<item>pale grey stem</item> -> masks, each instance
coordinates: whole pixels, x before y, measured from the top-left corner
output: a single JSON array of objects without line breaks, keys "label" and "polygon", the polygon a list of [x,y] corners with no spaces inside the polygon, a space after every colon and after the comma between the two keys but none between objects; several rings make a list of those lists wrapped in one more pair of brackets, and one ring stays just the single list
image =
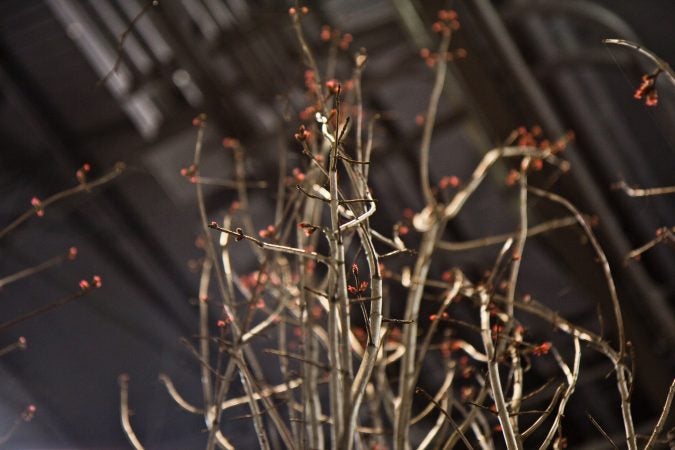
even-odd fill
[{"label": "pale grey stem", "polygon": [[473,173],[470,182],[454,196],[450,203],[443,207],[440,219],[435,212],[433,206],[429,205],[412,220],[416,230],[424,232],[412,278],[415,282],[409,291],[406,306],[405,319],[414,321],[405,328],[403,339],[406,350],[402,362],[399,383],[399,394],[400,400],[395,427],[395,438],[394,443],[396,449],[404,450],[408,442],[409,420],[413,386],[411,386],[410,379],[414,374],[416,339],[417,326],[416,322],[433,251],[442,233],[447,221],[455,217],[486,176],[488,170],[502,157],[527,156],[533,156],[547,159],[551,153],[536,148],[528,147],[505,147],[493,149],[487,152]]},{"label": "pale grey stem", "polygon": [[637,258],[644,253],[657,245],[662,242],[669,241],[675,243],[675,227],[668,229],[667,227],[663,227],[657,230],[657,237],[652,240],[633,250],[628,253],[625,258],[626,261]]},{"label": "pale grey stem", "polygon": [[140,441],[137,437],[131,425],[130,418],[130,414],[128,402],[128,389],[129,379],[128,375],[125,374],[118,376],[118,380],[120,388],[120,414],[122,427],[129,442],[135,450],[143,450],[144,448]]},{"label": "pale grey stem", "polygon": [[324,104],[320,73],[312,52],[305,38],[301,23],[300,16],[301,16],[300,11],[298,11],[291,17],[294,31],[302,52],[304,62],[314,74],[314,83],[313,87],[316,93],[317,99],[320,105],[321,110],[325,110],[325,104]]},{"label": "pale grey stem", "polygon": [[[367,211],[360,216],[364,219],[358,219],[358,232],[360,241],[368,266],[370,277],[369,285],[371,290],[370,312],[367,318],[368,340],[363,356],[352,385],[350,397],[350,409],[344,435],[345,439],[343,447],[349,450],[353,442],[352,435],[357,428],[357,419],[367,385],[372,375],[381,346],[382,302],[382,279],[378,256],[373,244],[368,219],[369,215]],[[353,170],[350,164],[346,163],[345,168],[358,196],[363,196],[368,199],[372,199],[370,192],[367,185],[367,180],[359,170]],[[371,201],[370,210],[375,211],[375,203]]]},{"label": "pale grey stem", "polygon": [[[303,385],[303,407],[302,416],[306,423],[305,429],[307,438],[307,443],[303,433],[303,447],[308,445],[317,450],[323,450],[324,446],[323,428],[319,419],[322,414],[318,386],[319,370],[314,366],[305,362],[302,369],[305,381]],[[319,347],[313,330],[314,326],[310,308],[315,304],[315,300],[311,300],[305,288],[311,277],[307,274],[303,262],[299,261],[298,266],[299,270],[301,294],[304,307],[304,311],[301,317],[305,342],[305,357],[307,361],[319,360]],[[314,218],[321,212],[319,201],[306,199],[302,217],[304,222],[314,222]],[[303,232],[297,228],[297,242],[302,243],[306,242]]]},{"label": "pale grey stem", "polygon": [[[198,296],[199,308],[199,336],[200,340],[199,345],[201,359],[205,361],[210,361],[210,344],[209,321],[208,323],[209,313],[208,294],[213,264],[213,260],[207,257],[203,262],[199,285],[199,292]],[[213,405],[213,398],[212,377],[206,365],[201,365],[201,381],[203,397],[204,411],[210,410]],[[207,426],[211,425],[207,422]]]},{"label": "pale grey stem", "polygon": [[[434,397],[434,401],[439,402],[441,401],[451,387],[454,378],[455,372],[455,365],[454,361],[450,360],[450,362],[446,364],[446,373],[445,378],[442,384]],[[434,404],[430,402],[421,412],[411,419],[411,424],[417,423],[429,414],[435,408]]]},{"label": "pale grey stem", "polygon": [[171,397],[180,407],[189,412],[195,414],[205,414],[206,410],[202,408],[199,408],[191,404],[180,395],[172,381],[168,375],[162,373],[159,375],[159,379],[165,386],[168,392]]},{"label": "pale grey stem", "polygon": [[565,408],[567,403],[574,391],[578,380],[581,356],[581,352],[580,341],[578,337],[574,337],[574,346],[575,350],[573,368],[571,372],[569,368],[555,352],[556,358],[566,377],[567,381],[567,387],[562,397],[558,406],[558,410],[553,423],[547,434],[545,439],[539,448],[539,450],[546,450],[555,436],[560,425],[561,420],[564,415]]},{"label": "pale grey stem", "polygon": [[624,192],[631,197],[643,197],[664,195],[671,194],[675,194],[675,186],[670,186],[650,188],[633,188],[629,186],[623,180],[612,186],[619,189],[620,189]]},{"label": "pale grey stem", "polygon": [[21,336],[14,342],[4,347],[0,348],[0,357],[1,357],[9,353],[18,349],[21,350],[25,350],[27,347],[27,341],[25,337]]},{"label": "pale grey stem", "polygon": [[637,448],[636,436],[630,408],[630,391],[626,377],[626,369],[621,361],[625,355],[625,335],[622,314],[616,289],[609,264],[605,254],[590,227],[576,208],[567,200],[555,194],[535,188],[529,187],[530,192],[534,194],[560,204],[567,208],[575,217],[587,236],[596,253],[601,264],[608,288],[616,322],[619,344],[619,349],[617,358],[613,360],[617,374],[617,381],[621,402],[622,416],[629,450],[633,450]]},{"label": "pale grey stem", "polygon": [[53,257],[41,263],[17,272],[0,279],[0,289],[12,283],[41,272],[72,258],[70,252],[66,254]]},{"label": "pale grey stem", "polygon": [[556,194],[549,192],[530,186],[528,190],[538,196],[548,199],[565,207],[572,213],[587,236],[601,264],[608,288],[614,312],[618,335],[619,343],[619,354],[621,359],[625,353],[625,335],[622,314],[616,288],[608,261],[604,252],[588,223],[577,209],[566,199]]},{"label": "pale grey stem", "polygon": [[447,54],[451,39],[452,34],[448,32],[444,33],[438,51],[438,57],[436,63],[436,74],[426,113],[423,133],[420,148],[420,178],[422,191],[427,205],[434,206],[437,204],[431,189],[429,171],[429,159],[431,140],[436,118],[440,97],[444,88],[447,71]]},{"label": "pale grey stem", "polygon": [[[508,318],[504,332],[505,336],[510,336],[513,329],[515,321],[514,312],[514,302],[518,276],[523,256],[525,244],[527,236],[528,222],[527,207],[527,173],[531,159],[528,155],[521,162],[519,182],[519,209],[520,229],[515,242],[508,285],[506,311]],[[514,376],[513,392],[510,404],[513,415],[510,416],[511,425],[515,434],[518,435],[519,431],[519,413],[522,396],[523,380],[523,372],[520,357],[517,349],[507,343],[507,340],[503,340],[499,346],[498,355],[502,352],[504,347],[509,346]]]},{"label": "pale grey stem", "polygon": [[256,244],[260,248],[272,251],[290,254],[306,258],[314,259],[320,262],[330,265],[331,258],[321,255],[316,252],[293,247],[270,243],[262,241],[252,236],[244,234],[242,230],[238,229],[234,231],[220,226],[215,222],[211,222],[209,228],[215,229],[221,232],[229,234],[236,238],[248,240]]},{"label": "pale grey stem", "polygon": [[632,49],[645,56],[657,65],[667,76],[670,82],[675,85],[675,73],[668,63],[650,50],[643,47],[636,43],[622,39],[602,39],[604,44],[614,45],[626,47]]},{"label": "pale grey stem", "polygon": [[493,397],[496,405],[498,418],[501,426],[507,449],[511,450],[522,449],[522,442],[519,435],[516,434],[509,419],[509,413],[500,379],[499,370],[499,366],[496,353],[492,339],[492,334],[490,324],[489,304],[490,300],[489,296],[484,288],[477,291],[480,297],[481,303],[480,308],[481,334],[483,343],[488,359],[487,367],[488,369],[488,377]]},{"label": "pale grey stem", "polygon": [[412,322],[406,326],[403,333],[402,342],[405,352],[402,358],[399,379],[399,402],[396,415],[394,443],[394,448],[398,450],[406,450],[409,439],[410,415],[414,390],[413,378],[416,371],[416,357],[418,320],[421,301],[424,290],[424,282],[427,277],[435,245],[445,225],[446,220],[434,221],[424,233],[415,265],[413,278],[418,282],[412,284],[408,294],[404,319]]},{"label": "pale grey stem", "polygon": [[556,390],[547,408],[535,421],[527,430],[523,431],[521,435],[525,439],[531,435],[535,431],[539,428],[550,415],[553,411],[555,405],[563,392],[564,388],[564,384],[561,384]]},{"label": "pale grey stem", "polygon": [[[300,377],[287,382],[261,389],[260,391],[253,394],[254,400],[261,400],[264,398],[288,392],[297,388],[303,384],[303,381]],[[224,410],[245,404],[249,401],[248,396],[241,396],[239,397],[233,398],[226,400],[221,403],[221,409]]]},{"label": "pale grey stem", "polygon": [[[428,328],[423,341],[419,348],[416,365],[416,368],[412,378],[412,384],[416,383],[423,365],[424,358],[425,358],[433,337],[440,323],[439,319],[457,296],[464,282],[464,275],[458,270],[454,270],[454,280],[452,286],[449,291],[445,293],[444,299],[436,313],[437,320],[433,320]],[[410,424],[414,423],[412,420]]]},{"label": "pale grey stem", "polygon": [[[466,241],[458,242],[438,241],[437,246],[438,249],[449,251],[461,251],[470,250],[478,248],[501,244],[510,238],[515,238],[519,235],[520,231],[507,233]],[[526,237],[532,237],[543,233],[572,225],[577,223],[575,217],[566,217],[564,218],[551,220],[529,228],[527,230]]]},{"label": "pale grey stem", "polygon": [[[244,228],[251,230],[255,229],[248,199],[248,195],[246,185],[245,152],[244,147],[238,143],[234,147],[233,152],[234,150],[235,173],[236,177],[238,198],[241,206],[240,208],[243,214]],[[259,247],[251,246],[259,262],[262,263],[265,257]]]}]

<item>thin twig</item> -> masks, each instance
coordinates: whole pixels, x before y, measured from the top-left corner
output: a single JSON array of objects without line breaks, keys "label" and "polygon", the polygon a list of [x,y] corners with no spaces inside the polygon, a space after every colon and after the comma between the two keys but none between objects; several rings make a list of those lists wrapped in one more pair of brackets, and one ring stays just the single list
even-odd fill
[{"label": "thin twig", "polygon": [[574,342],[575,351],[574,356],[573,370],[570,370],[566,363],[554,352],[556,360],[566,376],[567,382],[567,386],[558,406],[557,413],[554,418],[554,422],[549,430],[548,434],[539,448],[539,450],[544,450],[548,449],[550,444],[559,428],[565,409],[567,403],[574,391],[578,380],[581,357],[581,350],[579,338],[575,337]]},{"label": "thin twig", "polygon": [[559,204],[565,207],[572,213],[587,236],[597,256],[600,261],[605,278],[614,312],[617,329],[619,344],[619,354],[621,359],[625,354],[625,333],[621,309],[615,285],[609,264],[605,254],[596,237],[588,223],[577,209],[566,199],[556,194],[533,187],[529,185],[528,190],[537,196],[542,197]]},{"label": "thin twig", "polygon": [[[209,185],[222,187],[230,189],[237,189],[239,183],[236,181],[227,180],[223,180],[216,178],[200,176],[198,177],[194,177],[194,184],[198,183],[204,185]],[[265,181],[250,181],[245,183],[246,188],[252,188],[263,189],[268,187],[268,183]]]},{"label": "thin twig", "polygon": [[80,298],[89,293],[91,291],[82,289],[76,293],[67,296],[60,300],[51,303],[20,316],[0,324],[0,332],[12,327],[20,323],[46,313],[52,310],[59,308]]},{"label": "thin twig", "polygon": [[669,416],[673,399],[675,396],[675,378],[670,386],[660,415],[650,436],[648,441],[645,445],[644,450],[649,450],[655,442],[662,430]]},{"label": "thin twig", "polygon": [[625,356],[626,343],[622,313],[610,267],[605,254],[590,227],[576,208],[567,200],[555,194],[532,187],[529,187],[530,192],[564,206],[573,214],[584,231],[592,245],[601,264],[608,288],[615,318],[619,343],[618,358],[613,360],[617,376],[617,385],[621,400],[621,408],[628,449],[633,450],[638,449],[630,405],[630,391],[626,374],[627,370],[622,361]]},{"label": "thin twig", "polygon": [[657,67],[663,71],[667,76],[671,83],[675,85],[675,73],[668,63],[650,50],[643,47],[636,43],[622,39],[602,39],[603,44],[621,46],[632,49],[645,56],[657,65]]},{"label": "thin twig", "polygon": [[13,351],[18,350],[25,350],[27,347],[27,341],[25,337],[21,336],[14,342],[1,348],[0,349],[0,357],[1,357]]},{"label": "thin twig", "polygon": [[611,186],[615,189],[620,189],[630,197],[639,197],[658,196],[662,195],[675,194],[675,186],[671,186],[651,188],[633,188],[627,185],[625,181],[622,180]]},{"label": "thin twig", "polygon": [[586,412],[586,415],[589,420],[592,424],[603,436],[610,444],[615,450],[619,450],[616,444],[600,425],[593,417],[590,413]]},{"label": "thin twig", "polygon": [[176,403],[185,410],[194,414],[204,414],[205,410],[192,405],[180,395],[172,381],[167,374],[160,374],[159,379],[165,386],[169,394]]},{"label": "thin twig", "polygon": [[451,425],[455,431],[459,433],[460,437],[464,443],[469,449],[473,449],[473,447],[468,440],[464,434],[459,428],[456,423],[448,413],[445,409],[443,409],[439,403],[430,395],[423,389],[419,387],[415,388],[415,393],[420,394],[424,396],[444,415],[446,419]]},{"label": "thin twig", "polygon": [[425,116],[425,120],[420,147],[420,178],[422,191],[424,195],[425,204],[432,207],[436,206],[436,200],[431,190],[429,171],[429,158],[432,134],[433,133],[440,97],[444,88],[447,71],[447,55],[452,36],[448,27],[441,40],[438,51],[438,57],[436,63],[436,74],[434,84]]},{"label": "thin twig", "polygon": [[[518,237],[519,231],[515,232],[507,233],[466,241],[460,242],[438,241],[436,248],[448,251],[462,251],[485,247],[493,245],[497,245],[501,244],[510,238]],[[528,227],[526,237],[531,237],[575,224],[577,220],[573,217],[566,217],[564,218],[551,220],[529,228]]]},{"label": "thin twig", "polygon": [[74,260],[76,255],[76,249],[73,247],[65,254],[53,257],[32,267],[20,271],[0,279],[0,289],[12,283],[41,272],[68,260]]},{"label": "thin twig", "polygon": [[522,437],[524,441],[528,437],[541,426],[544,422],[550,415],[552,413],[557,402],[564,390],[564,384],[559,385],[551,399],[550,403],[546,409],[528,429],[522,432]]},{"label": "thin twig", "polygon": [[510,421],[508,408],[505,399],[499,373],[499,366],[496,353],[493,342],[492,334],[490,326],[490,314],[488,309],[490,298],[484,289],[479,289],[478,292],[481,300],[480,309],[481,331],[482,339],[488,359],[488,377],[498,416],[507,448],[508,450],[522,449],[522,441],[520,436],[516,434]]},{"label": "thin twig", "polygon": [[331,259],[323,255],[321,255],[313,251],[308,251],[301,249],[277,244],[273,244],[262,241],[252,236],[244,234],[242,229],[238,228],[234,231],[220,226],[215,222],[211,222],[207,227],[230,235],[235,237],[237,241],[244,239],[251,241],[260,248],[283,253],[291,254],[320,261],[329,265],[331,261]]},{"label": "thin twig", "polygon": [[128,393],[129,377],[127,374],[123,374],[118,377],[118,381],[120,388],[120,415],[123,429],[128,440],[135,450],[143,450],[144,448],[134,431],[131,425],[130,418],[130,412],[128,402]]},{"label": "thin twig", "polygon": [[[47,206],[82,192],[89,192],[93,189],[105,184],[113,180],[122,174],[127,167],[123,162],[117,162],[112,171],[96,180],[90,182],[82,183],[76,186],[53,195],[45,199],[40,201],[40,209],[45,210]],[[30,218],[36,215],[36,208],[31,208],[25,212],[11,223],[0,231],[0,240]]]},{"label": "thin twig", "polygon": [[[200,335],[199,349],[202,360],[206,361],[210,361],[210,350],[209,341],[210,337],[209,326],[209,314],[208,295],[213,265],[214,261],[210,258],[206,258],[203,263],[199,286],[199,293],[198,297],[199,307],[199,337]],[[209,411],[213,405],[213,380],[206,366],[202,365],[201,370],[201,381],[203,397],[204,410]],[[167,383],[167,389],[171,390]]]},{"label": "thin twig", "polygon": [[128,26],[119,38],[116,51],[117,55],[113,66],[101,79],[97,81],[97,86],[102,84],[114,73],[118,70],[122,58],[124,42],[132,31],[135,25],[151,7],[157,6],[159,4],[159,0],[152,0],[147,2],[141,10],[131,21]]},{"label": "thin twig", "polygon": [[631,251],[626,255],[625,260],[627,262],[632,259],[637,259],[644,253],[649,250],[653,248],[657,245],[663,242],[670,242],[675,243],[675,226],[671,229],[666,227],[662,227],[657,230],[657,237],[637,248]]}]

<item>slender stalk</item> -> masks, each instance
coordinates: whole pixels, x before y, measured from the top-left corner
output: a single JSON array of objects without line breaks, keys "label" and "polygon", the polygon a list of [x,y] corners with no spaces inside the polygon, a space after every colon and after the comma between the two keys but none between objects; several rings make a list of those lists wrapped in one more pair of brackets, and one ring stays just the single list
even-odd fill
[{"label": "slender stalk", "polygon": [[[206,258],[203,263],[199,286],[199,293],[198,297],[199,307],[199,335],[200,339],[199,346],[201,358],[205,361],[210,361],[210,347],[209,342],[210,338],[209,325],[209,315],[208,294],[213,263],[212,259]],[[211,374],[206,367],[201,365],[201,380],[203,399],[204,411],[210,411],[213,405],[213,391]]]},{"label": "slender stalk", "polygon": [[[521,162],[519,181],[519,232],[515,242],[508,285],[506,306],[505,311],[509,319],[505,325],[504,334],[509,337],[513,331],[515,322],[514,309],[516,286],[524,251],[528,227],[527,202],[527,172],[532,158],[526,155]],[[523,370],[518,350],[512,345],[508,344],[506,340],[502,340],[499,346],[498,355],[502,353],[507,345],[511,358],[514,379],[512,396],[510,404],[512,414],[510,419],[514,434],[518,436],[519,411],[522,397],[523,379]],[[518,333],[515,338],[523,338]]]},{"label": "slender stalk", "polygon": [[675,378],[670,386],[660,415],[650,436],[648,441],[645,445],[644,450],[649,450],[655,442],[659,435],[662,431],[665,424],[669,416],[673,399],[675,396]]},{"label": "slender stalk", "polygon": [[565,409],[567,403],[574,391],[578,380],[581,356],[580,338],[575,337],[574,342],[575,354],[574,358],[573,369],[570,371],[569,367],[554,353],[559,364],[563,370],[567,380],[567,387],[562,397],[558,406],[558,411],[554,418],[554,421],[545,439],[539,448],[539,450],[544,450],[548,449],[560,425]]},{"label": "slender stalk", "polygon": [[134,431],[131,425],[130,418],[130,414],[128,402],[128,392],[129,376],[125,374],[118,376],[118,380],[120,388],[120,416],[123,429],[128,440],[135,450],[143,450],[144,448]]},{"label": "slender stalk", "polygon": [[617,377],[617,386],[621,400],[621,408],[628,449],[633,450],[637,449],[636,435],[632,418],[630,403],[630,391],[626,374],[628,370],[622,362],[625,355],[625,333],[621,309],[616,289],[609,264],[605,254],[587,222],[583,218],[578,210],[567,200],[555,194],[535,188],[529,187],[530,192],[536,195],[560,204],[567,208],[575,217],[587,236],[592,245],[601,264],[608,288],[616,322],[619,344],[618,356],[613,360]]},{"label": "slender stalk", "polygon": [[336,96],[336,118],[335,137],[331,139],[332,145],[329,162],[330,216],[330,224],[329,239],[331,243],[331,254],[336,267],[333,267],[335,288],[331,300],[331,307],[329,313],[329,321],[333,323],[329,330],[331,336],[331,346],[336,345],[331,363],[334,367],[330,374],[335,374],[330,382],[337,382],[339,386],[335,394],[342,399],[335,398],[336,406],[333,416],[335,430],[336,442],[340,442],[343,438],[345,418],[345,411],[349,410],[349,397],[351,388],[341,371],[348,369],[347,360],[351,361],[347,338],[349,330],[347,315],[348,307],[344,249],[339,222],[339,214],[338,210],[339,202],[337,170],[338,166],[338,150],[339,146],[338,131],[340,125],[339,116],[339,90]]},{"label": "slender stalk", "polygon": [[633,188],[629,186],[622,180],[611,187],[618,189],[621,189],[627,195],[631,197],[644,197],[666,195],[671,194],[675,194],[675,186],[669,186],[650,188]]},{"label": "slender stalk", "polygon": [[320,73],[316,61],[310,48],[305,38],[301,23],[301,14],[296,6],[296,14],[291,14],[292,23],[294,32],[300,46],[304,63],[314,74],[313,81],[314,79],[313,88],[316,95],[321,111],[325,110]]},{"label": "slender stalk", "polygon": [[626,47],[636,51],[645,56],[653,62],[664,72],[671,83],[675,85],[675,73],[668,63],[650,50],[635,43],[624,39],[603,39],[602,41],[604,44],[620,46]]},{"label": "slender stalk", "polygon": [[420,148],[420,182],[426,205],[436,206],[436,201],[431,190],[429,172],[429,159],[431,140],[436,118],[440,97],[444,88],[447,71],[447,53],[451,40],[452,34],[448,28],[447,32],[443,33],[438,52],[438,57],[436,63],[436,73],[434,83],[426,113],[423,133]]},{"label": "slender stalk", "polygon": [[670,241],[671,243],[675,243],[675,227],[670,229],[666,227],[663,227],[657,230],[657,237],[637,248],[629,252],[625,257],[625,261],[638,258],[644,253],[649,250],[653,248],[660,243]]},{"label": "slender stalk", "polygon": [[65,261],[75,259],[76,249],[73,247],[65,254],[53,257],[43,262],[0,279],[0,289],[12,283],[33,275],[40,273]]},{"label": "slender stalk", "polygon": [[399,396],[400,400],[398,405],[395,426],[395,449],[405,450],[408,444],[409,438],[410,417],[414,390],[414,384],[413,380],[416,370],[417,331],[418,327],[417,321],[424,289],[424,280],[426,280],[431,262],[431,256],[436,243],[447,221],[442,220],[433,222],[431,226],[423,235],[415,265],[413,279],[418,281],[411,286],[407,299],[405,315],[406,320],[413,321],[404,328],[402,340],[405,351],[401,364],[399,379]]},{"label": "slender stalk", "polygon": [[14,342],[10,344],[0,348],[0,357],[1,357],[16,350],[25,350],[27,347],[27,341],[25,337],[21,336]]},{"label": "slender stalk", "polygon": [[610,267],[606,256],[592,230],[579,211],[566,199],[556,194],[549,192],[531,186],[527,189],[537,196],[542,197],[559,204],[565,207],[572,213],[587,236],[601,264],[608,288],[616,322],[619,344],[619,352],[620,360],[625,354],[625,333],[621,309],[616,289]]},{"label": "slender stalk", "polygon": [[90,292],[89,290],[80,290],[79,292],[67,296],[60,300],[51,303],[20,316],[0,324],[0,332],[12,327],[20,323],[46,313],[52,310],[59,308],[80,298]]},{"label": "slender stalk", "polygon": [[220,226],[216,222],[211,222],[208,227],[230,235],[235,237],[236,240],[246,239],[252,242],[262,249],[278,252],[290,254],[306,258],[314,259],[322,263],[330,264],[331,259],[316,252],[282,245],[268,243],[260,240],[252,236],[244,234],[242,229],[231,230]]},{"label": "slender stalk", "polygon": [[562,383],[556,390],[547,408],[528,429],[522,432],[522,438],[525,439],[528,437],[538,429],[550,415],[553,411],[555,405],[558,401],[562,393],[564,388]]},{"label": "slender stalk", "polygon": [[[96,180],[90,182],[82,183],[76,186],[53,195],[41,201],[40,209],[44,210],[48,206],[62,200],[80,193],[88,193],[93,189],[106,184],[110,182],[122,174],[126,170],[126,165],[121,162],[117,162],[112,171]],[[30,218],[36,215],[36,208],[30,208],[16,219],[4,228],[0,230],[0,241],[2,239],[19,226]]]},{"label": "slender stalk", "polygon": [[482,339],[488,359],[488,377],[498,416],[507,448],[510,450],[522,449],[522,440],[516,433],[509,418],[509,413],[500,379],[499,366],[491,332],[489,306],[490,298],[483,288],[478,290],[481,301],[480,308],[481,331]]},{"label": "slender stalk", "polygon": [[[458,242],[438,241],[436,248],[447,251],[462,251],[471,250],[484,247],[501,244],[511,238],[515,238],[520,235],[520,231],[510,233],[506,233],[462,242]],[[578,223],[574,217],[566,217],[564,218],[551,220],[532,227],[528,228],[526,234],[527,238],[572,225]]]},{"label": "slender stalk", "polygon": [[[207,255],[213,262],[213,266],[216,270],[218,290],[222,298],[224,312],[227,317],[232,318],[229,327],[234,342],[238,342],[241,334],[232,305],[233,300],[228,293],[225,284],[225,277],[221,266],[217,262],[215,246],[208,225],[202,185],[196,184],[197,201],[202,227],[207,243],[206,247]],[[269,449],[269,442],[257,402],[252,398],[254,391],[251,381],[251,377],[246,375],[248,371],[240,348],[235,348],[231,355],[234,359],[245,391],[250,400],[249,404],[259,444],[262,449]],[[195,176],[199,176],[202,149],[206,124],[206,115],[199,116],[197,139],[195,143],[195,147],[193,163],[195,168]],[[207,444],[207,450],[212,450],[216,444],[217,425],[222,411],[218,410],[212,422],[213,426],[209,428],[209,436]],[[226,395],[221,390],[221,395]]]},{"label": "slender stalk", "polygon": [[202,408],[199,408],[191,404],[181,396],[169,376],[165,374],[160,374],[159,379],[165,386],[168,392],[171,397],[179,406],[185,410],[194,414],[205,414],[206,410]]}]

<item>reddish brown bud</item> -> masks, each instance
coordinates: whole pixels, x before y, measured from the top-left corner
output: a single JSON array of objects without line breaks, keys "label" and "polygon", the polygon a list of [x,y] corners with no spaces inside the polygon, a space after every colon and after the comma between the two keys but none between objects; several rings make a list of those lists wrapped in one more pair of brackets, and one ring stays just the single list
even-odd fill
[{"label": "reddish brown bud", "polygon": [[240,144],[239,140],[236,139],[231,137],[225,137],[222,141],[222,146],[225,148],[235,148],[239,146]]},{"label": "reddish brown bud", "polygon": [[325,42],[330,41],[331,37],[331,30],[330,26],[326,25],[322,25],[320,36],[321,40]]},{"label": "reddish brown bud", "polygon": [[40,217],[44,216],[44,211],[42,201],[37,197],[33,197],[31,200],[31,204],[34,208],[36,211],[36,215]]},{"label": "reddish brown bud", "polygon": [[33,404],[29,404],[21,415],[22,420],[26,422],[30,422],[34,417],[37,410],[36,406]]},{"label": "reddish brown bud", "polygon": [[192,119],[192,125],[196,127],[200,127],[205,125],[206,118],[207,118],[206,114],[202,113]]}]

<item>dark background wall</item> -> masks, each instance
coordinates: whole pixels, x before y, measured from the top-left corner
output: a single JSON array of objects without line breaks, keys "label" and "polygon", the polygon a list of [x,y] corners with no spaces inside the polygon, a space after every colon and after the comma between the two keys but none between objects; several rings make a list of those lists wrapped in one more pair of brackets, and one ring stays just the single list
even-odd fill
[{"label": "dark background wall", "polygon": [[[159,372],[168,372],[187,397],[199,401],[198,366],[178,340],[195,334],[197,275],[189,269],[202,253],[194,244],[199,232],[193,187],[178,172],[191,162],[195,133],[190,120],[199,112],[209,113],[209,129],[205,158],[211,175],[229,179],[233,170],[218,141],[233,135],[247,144],[249,179],[277,181],[279,148],[289,147],[289,169],[303,163],[283,115],[302,108],[302,65],[283,1],[167,0],[149,10],[127,37],[118,71],[101,84],[96,83],[116,62],[117,40],[144,5],[140,0],[3,0],[0,4],[0,227],[29,208],[32,196],[43,198],[76,184],[74,173],[84,162],[93,165],[92,177],[101,176],[122,160],[129,168],[121,178],[93,193],[69,199],[0,240],[0,278],[78,246],[78,259],[0,290],[0,323],[74,292],[80,279],[101,274],[105,288],[58,311],[23,323],[0,334],[0,346],[26,336],[29,349],[0,358],[0,434],[29,402],[38,405],[38,415],[4,446],[8,448],[124,448],[126,443],[118,420],[118,374],[130,373],[135,429],[149,448],[200,448],[204,443],[203,420],[179,411],[156,380]],[[626,252],[653,238],[656,228],[675,225],[673,197],[631,199],[609,187],[618,180],[647,187],[675,184],[673,86],[659,80],[659,108],[648,108],[631,97],[643,74],[654,70],[648,61],[622,49],[603,47],[601,38],[620,37],[640,42],[668,61],[675,61],[672,26],[675,20],[675,4],[670,0],[625,1],[504,1],[470,0],[454,2],[463,24],[453,46],[467,48],[469,57],[452,65],[432,147],[432,182],[450,174],[466,178],[482,154],[518,126],[539,124],[554,139],[571,128],[578,138],[566,155],[573,168],[554,188],[599,220],[598,232],[614,270],[637,358],[634,406],[637,428],[644,434],[651,428],[674,372],[675,252],[660,245],[637,262],[624,263]],[[425,109],[433,75],[418,56],[419,48],[435,45],[429,27],[444,2],[404,0],[314,2],[304,23],[323,67],[328,53],[318,37],[322,23],[354,34],[352,49],[367,47],[370,59],[364,77],[365,107],[386,117],[377,129],[372,186],[380,201],[375,226],[387,230],[407,207],[420,210],[416,154],[421,131],[414,118]],[[601,275],[576,230],[531,241],[521,282],[522,290],[547,299],[563,316],[597,330],[596,305],[606,302]],[[622,436],[617,397],[604,360],[587,351],[581,383],[565,420],[572,448],[601,448],[606,444],[585,418],[590,411],[612,436]],[[502,181],[508,167],[502,167],[448,230],[447,239],[462,240],[513,230],[517,223],[517,203]],[[475,276],[491,266],[493,251],[443,255],[441,267],[459,265]],[[273,203],[269,191],[251,190],[253,212],[261,229],[268,222]],[[215,216],[237,198],[229,189],[208,188],[208,210]],[[242,421],[229,421],[222,428],[250,440]],[[532,204],[532,217],[546,218],[562,211]],[[341,55],[336,73],[346,79],[350,70],[348,55]],[[251,258],[241,254],[241,272],[253,269]],[[551,368],[539,367],[537,377],[544,380]]]}]

